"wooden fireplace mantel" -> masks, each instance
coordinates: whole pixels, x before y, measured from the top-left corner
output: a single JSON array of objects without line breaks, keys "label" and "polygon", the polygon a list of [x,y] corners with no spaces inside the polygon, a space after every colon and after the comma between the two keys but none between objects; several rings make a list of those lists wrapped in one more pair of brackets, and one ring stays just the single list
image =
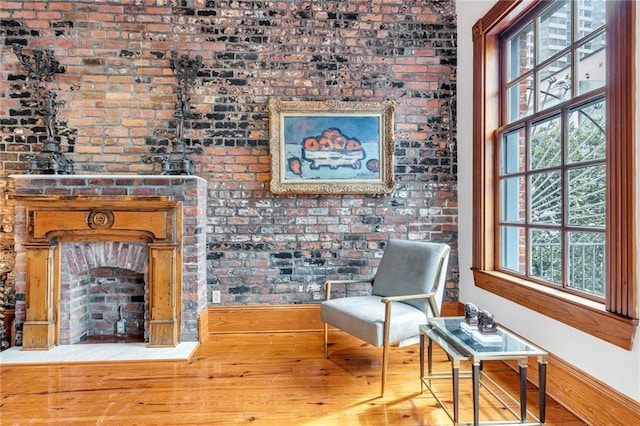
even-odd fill
[{"label": "wooden fireplace mantel", "polygon": [[139,241],[148,243],[149,253],[148,263],[149,309],[149,347],[176,346],[179,342],[181,318],[182,260],[182,201],[171,201],[168,197],[120,196],[48,196],[16,196],[16,204],[25,207],[26,233],[23,244],[25,249],[26,318],[23,327],[23,350],[47,350],[56,345],[59,338],[59,306],[61,259],[59,242],[80,241],[100,242],[107,241]]}]

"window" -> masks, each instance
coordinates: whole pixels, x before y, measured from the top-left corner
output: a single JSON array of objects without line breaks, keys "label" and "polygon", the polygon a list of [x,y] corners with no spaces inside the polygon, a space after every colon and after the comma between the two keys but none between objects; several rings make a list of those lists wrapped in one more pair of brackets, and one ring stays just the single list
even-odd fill
[{"label": "window", "polygon": [[[506,31],[499,38],[501,56],[505,59],[500,86],[504,98],[500,103],[504,125],[497,130],[498,174],[498,222],[497,227],[498,269],[603,302],[605,297],[605,284],[606,116],[605,74],[606,66],[606,28],[604,19],[594,22],[581,21],[580,28],[574,28],[572,17],[584,10],[584,2],[555,1],[519,22],[520,26]],[[604,10],[605,1],[593,1],[591,8]]]},{"label": "window", "polygon": [[620,346],[630,348],[637,323],[637,294],[635,245],[634,108],[635,78],[634,2],[594,0],[563,1],[499,2],[474,27],[474,211],[474,276],[476,285]]}]

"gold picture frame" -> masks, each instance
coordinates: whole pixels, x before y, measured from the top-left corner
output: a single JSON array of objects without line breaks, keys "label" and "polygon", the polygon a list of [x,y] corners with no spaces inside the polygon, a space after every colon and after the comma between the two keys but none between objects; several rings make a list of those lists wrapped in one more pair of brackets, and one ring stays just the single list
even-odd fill
[{"label": "gold picture frame", "polygon": [[390,194],[395,189],[394,170],[394,128],[393,117],[395,105],[392,101],[374,102],[312,101],[287,101],[272,98],[269,103],[270,118],[271,192],[279,194]]}]

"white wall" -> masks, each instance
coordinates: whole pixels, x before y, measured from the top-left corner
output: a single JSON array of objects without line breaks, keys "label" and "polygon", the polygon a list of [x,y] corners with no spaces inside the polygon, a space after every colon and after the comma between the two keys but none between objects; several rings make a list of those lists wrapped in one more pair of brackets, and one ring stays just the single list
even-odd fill
[{"label": "white wall", "polygon": [[[633,399],[640,402],[640,344],[637,333],[633,350],[627,351],[516,304],[474,286],[470,269],[472,261],[472,129],[472,72],[473,66],[472,27],[496,1],[478,0],[457,0],[458,30],[458,110],[459,215],[460,303],[472,302],[481,308],[490,311],[500,323],[576,367]],[[640,137],[640,118],[636,117],[636,138]],[[640,79],[637,75],[637,89],[636,100],[640,94]],[[640,63],[640,47],[636,53],[636,63]],[[640,7],[638,7],[636,21],[640,23]],[[640,164],[640,149],[637,149],[637,164]],[[640,27],[635,38],[640,42]],[[637,173],[637,187],[640,188],[640,177]],[[640,204],[636,196],[636,205]]]}]

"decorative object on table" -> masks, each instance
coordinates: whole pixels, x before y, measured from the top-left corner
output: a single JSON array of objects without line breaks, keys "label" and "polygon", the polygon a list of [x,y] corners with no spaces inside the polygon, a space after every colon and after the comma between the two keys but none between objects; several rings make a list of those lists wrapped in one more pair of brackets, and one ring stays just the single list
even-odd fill
[{"label": "decorative object on table", "polygon": [[198,55],[191,59],[186,53],[179,56],[177,50],[171,51],[171,66],[176,78],[178,84],[177,99],[174,117],[177,121],[176,126],[176,131],[172,138],[172,152],[168,154],[164,155],[149,156],[144,158],[144,162],[159,162],[161,165],[161,174],[166,175],[193,175],[195,167],[193,160],[189,158],[189,153],[184,138],[184,133],[185,127],[193,115],[191,111],[190,100],[190,90],[195,84],[199,72],[203,64],[203,60],[202,56]]},{"label": "decorative object on table", "polygon": [[477,307],[472,303],[466,303],[464,307],[465,315],[465,323],[471,326],[477,326],[478,322],[478,313],[479,311]]},{"label": "decorative object on table", "polygon": [[493,334],[497,333],[497,324],[492,314],[485,310],[481,310],[478,314],[478,332],[485,334]]},{"label": "decorative object on table", "polygon": [[490,346],[501,345],[503,340],[501,335],[497,333],[483,333],[477,330],[473,330],[470,334],[474,340],[484,346]]},{"label": "decorative object on table", "polygon": [[395,106],[392,101],[375,102],[305,101],[287,101],[272,99],[269,103],[270,117],[271,193],[327,194],[389,194],[395,189],[393,156],[395,147],[393,137],[393,115]]},{"label": "decorative object on table", "polygon": [[60,148],[60,142],[56,127],[58,109],[57,94],[46,87],[46,82],[50,82],[55,74],[63,71],[50,48],[46,50],[33,49],[33,57],[23,53],[23,46],[17,43],[13,45],[13,50],[27,73],[27,79],[33,82],[34,95],[37,109],[37,113],[41,115],[46,129],[47,135],[43,149],[38,154],[29,157],[29,174],[73,174],[73,162],[65,157]]},{"label": "decorative object on table", "polygon": [[502,343],[502,338],[497,332],[497,325],[492,314],[485,310],[480,310],[472,303],[466,303],[464,307],[465,313],[464,320],[460,320],[460,329],[471,336],[475,341],[483,345],[493,345]]}]

